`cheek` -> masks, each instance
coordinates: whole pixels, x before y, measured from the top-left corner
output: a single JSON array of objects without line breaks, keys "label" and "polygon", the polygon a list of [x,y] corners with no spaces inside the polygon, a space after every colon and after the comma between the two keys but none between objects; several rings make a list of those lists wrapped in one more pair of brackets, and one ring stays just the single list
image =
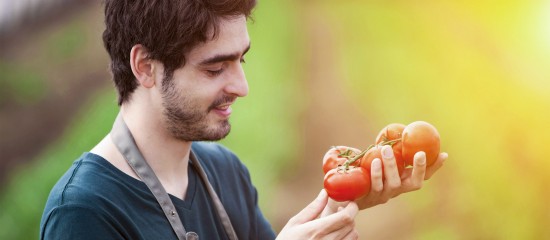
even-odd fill
[{"label": "cheek", "polygon": [[219,96],[218,92],[209,91],[205,87],[191,86],[186,86],[186,88],[178,88],[176,91],[176,97],[173,99],[176,99],[176,104],[178,104],[182,107],[200,111],[208,111],[209,107],[214,103]]},{"label": "cheek", "polygon": [[187,90],[183,93],[189,96],[189,100],[192,100],[196,104],[200,105],[204,107],[209,107],[217,100],[223,96],[223,88],[211,82],[216,80],[210,80],[210,83],[199,83],[193,86],[188,86]]},{"label": "cheek", "polygon": [[205,76],[206,75],[197,70],[192,72],[180,71],[176,71],[172,79],[173,83],[171,84],[174,89],[172,89],[177,96],[178,101],[182,102],[189,107],[202,110],[206,110],[217,100],[224,96],[224,79],[212,79]]}]

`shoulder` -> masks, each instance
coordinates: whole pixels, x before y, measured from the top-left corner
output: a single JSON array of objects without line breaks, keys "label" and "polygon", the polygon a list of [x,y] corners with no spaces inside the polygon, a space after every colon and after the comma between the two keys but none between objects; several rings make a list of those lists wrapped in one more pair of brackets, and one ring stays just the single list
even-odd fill
[{"label": "shoulder", "polygon": [[64,210],[68,206],[79,206],[79,209],[95,209],[98,211],[102,209],[108,209],[113,202],[104,200],[109,199],[118,199],[128,191],[134,185],[117,172],[112,165],[98,155],[86,153],[77,159],[73,164],[65,173],[53,187],[47,200],[42,221],[55,210],[62,206]]},{"label": "shoulder", "polygon": [[[104,229],[98,229],[102,226],[113,226],[114,219],[111,212],[107,211],[104,205],[104,197],[101,189],[105,189],[105,181],[101,173],[106,173],[99,162],[96,165],[96,155],[85,153],[78,159],[73,164],[53,187],[51,191],[45,206],[41,221],[41,239],[69,239],[58,234],[70,234],[66,236],[78,236],[86,232],[113,231],[107,227]],[[90,226],[96,226],[96,229],[90,229]]]},{"label": "shoulder", "polygon": [[48,200],[46,208],[53,208],[59,205],[63,205],[66,201],[70,201],[73,199],[75,187],[77,189],[83,188],[81,189],[85,191],[78,191],[79,193],[86,194],[88,191],[88,189],[81,186],[83,181],[88,181],[87,179],[89,175],[91,165],[84,163],[89,161],[91,156],[88,154],[83,154],[80,158],[73,162],[72,166],[67,170],[54,186],[51,191]]},{"label": "shoulder", "polygon": [[56,199],[58,204],[61,205],[73,202],[87,204],[96,199],[98,195],[104,194],[107,188],[114,187],[121,182],[119,179],[121,174],[119,174],[113,166],[100,156],[90,153],[84,153],[80,158],[76,160],[55,185],[50,193],[49,200]]},{"label": "shoulder", "polygon": [[116,222],[108,213],[87,204],[65,204],[54,207],[46,216],[42,221],[40,231],[40,239],[94,239],[100,236],[104,239],[121,239],[122,237],[119,232],[120,226],[117,226]]}]

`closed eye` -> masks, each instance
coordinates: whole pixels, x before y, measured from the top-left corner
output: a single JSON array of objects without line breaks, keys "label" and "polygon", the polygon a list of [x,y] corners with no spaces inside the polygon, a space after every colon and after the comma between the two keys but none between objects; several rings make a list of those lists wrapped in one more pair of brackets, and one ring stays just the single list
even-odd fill
[{"label": "closed eye", "polygon": [[223,70],[225,69],[222,68],[218,70],[206,70],[206,71],[208,74],[209,75],[213,77],[218,76],[223,73]]}]

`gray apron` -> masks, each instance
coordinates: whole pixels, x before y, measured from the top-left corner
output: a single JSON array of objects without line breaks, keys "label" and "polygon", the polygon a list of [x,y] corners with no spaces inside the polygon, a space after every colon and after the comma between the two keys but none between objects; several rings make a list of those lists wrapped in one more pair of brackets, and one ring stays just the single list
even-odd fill
[{"label": "gray apron", "polygon": [[[177,212],[168,194],[149,165],[148,164],[139,150],[131,133],[123,119],[120,113],[116,119],[111,132],[111,137],[114,143],[138,177],[145,183],[156,199],[170,223],[179,240],[198,240],[199,236],[194,232],[186,232]],[[190,162],[198,173],[205,185],[214,204],[225,231],[229,239],[234,240],[238,239],[227,214],[219,198],[210,183],[204,170],[192,151],[190,153]]]}]

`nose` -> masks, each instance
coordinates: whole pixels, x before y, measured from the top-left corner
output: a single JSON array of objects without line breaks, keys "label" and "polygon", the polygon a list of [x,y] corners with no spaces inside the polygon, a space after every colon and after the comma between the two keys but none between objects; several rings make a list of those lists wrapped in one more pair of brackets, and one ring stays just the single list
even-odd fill
[{"label": "nose", "polygon": [[240,97],[243,97],[247,95],[249,90],[248,85],[244,71],[241,64],[236,64],[235,66],[234,73],[230,77],[228,85],[226,87],[226,92],[233,95]]}]

